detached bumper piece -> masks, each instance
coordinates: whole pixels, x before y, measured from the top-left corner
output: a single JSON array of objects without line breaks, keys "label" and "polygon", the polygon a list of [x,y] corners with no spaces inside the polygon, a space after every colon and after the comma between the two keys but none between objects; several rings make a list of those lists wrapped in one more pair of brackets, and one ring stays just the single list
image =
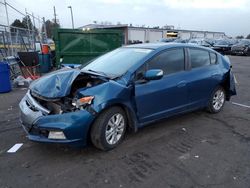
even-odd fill
[{"label": "detached bumper piece", "polygon": [[71,112],[62,114],[49,115],[50,111],[42,106],[31,96],[29,90],[28,92],[21,101],[19,105],[21,112],[21,122],[22,126],[27,134],[29,139],[33,141],[51,143],[61,143],[77,145],[83,146],[87,144],[87,135],[89,127],[95,117],[88,112],[84,110],[80,110],[75,112]]}]

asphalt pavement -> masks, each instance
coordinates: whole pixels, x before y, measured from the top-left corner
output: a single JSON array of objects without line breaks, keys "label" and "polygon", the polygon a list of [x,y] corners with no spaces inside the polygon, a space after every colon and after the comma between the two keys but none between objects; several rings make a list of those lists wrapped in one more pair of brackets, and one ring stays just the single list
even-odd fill
[{"label": "asphalt pavement", "polygon": [[[29,141],[20,125],[18,103],[27,90],[23,89],[14,89],[11,93],[0,94],[0,188],[54,187],[66,188],[108,187],[141,187],[145,188],[157,187],[184,188],[199,187],[237,187],[241,188],[250,187],[250,57],[230,56],[236,78],[238,82],[237,89],[238,95],[233,97],[230,102],[226,103],[223,111],[217,114],[210,114],[203,110],[197,111],[155,123],[141,129],[136,133],[129,133],[122,144],[114,150],[107,152],[100,151],[91,146],[84,148],[72,148],[60,145],[42,144]],[[23,143],[22,147],[14,153],[6,153],[16,143]]]}]

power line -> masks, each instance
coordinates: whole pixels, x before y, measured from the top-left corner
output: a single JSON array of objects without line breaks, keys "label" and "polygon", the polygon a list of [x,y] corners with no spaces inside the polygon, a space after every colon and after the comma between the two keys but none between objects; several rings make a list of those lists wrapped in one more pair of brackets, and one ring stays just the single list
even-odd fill
[{"label": "power line", "polygon": [[[41,21],[42,20],[37,17],[33,15],[35,14],[31,14],[27,12],[27,15],[19,10],[17,9],[13,6],[7,2],[6,1],[6,5],[8,5],[8,7],[12,8],[14,10],[25,17],[26,16],[28,15],[33,17],[35,19],[39,21],[40,23]],[[5,3],[0,2],[1,4],[5,5]]]},{"label": "power line", "polygon": [[6,3],[9,7],[13,9],[24,16],[26,16],[26,15],[14,7],[8,3],[6,1]]},{"label": "power line", "polygon": [[[27,8],[23,6],[24,5],[20,3],[16,0],[6,0],[10,3],[7,3],[12,5],[12,7],[22,7],[25,11],[25,12],[19,11],[22,12],[22,16],[24,13],[26,16],[26,12],[33,12],[33,11],[25,9]],[[34,16],[35,19],[40,19],[38,17]],[[31,14],[28,15],[33,16]]]}]

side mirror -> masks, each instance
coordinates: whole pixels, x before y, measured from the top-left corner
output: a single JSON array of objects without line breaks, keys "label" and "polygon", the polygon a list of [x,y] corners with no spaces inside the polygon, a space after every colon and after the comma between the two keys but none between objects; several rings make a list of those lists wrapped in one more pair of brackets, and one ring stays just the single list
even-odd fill
[{"label": "side mirror", "polygon": [[144,75],[144,79],[149,81],[150,80],[158,80],[162,78],[163,76],[163,70],[159,69],[153,69],[146,71],[146,73]]}]

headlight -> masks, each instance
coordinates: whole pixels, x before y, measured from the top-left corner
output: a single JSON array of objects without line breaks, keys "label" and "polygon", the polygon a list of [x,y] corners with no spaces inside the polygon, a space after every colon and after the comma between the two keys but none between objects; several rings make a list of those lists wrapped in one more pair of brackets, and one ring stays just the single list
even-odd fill
[{"label": "headlight", "polygon": [[79,99],[76,99],[73,103],[72,101],[72,105],[76,107],[77,108],[85,107],[87,105],[91,104],[94,98],[94,96],[86,96]]}]

